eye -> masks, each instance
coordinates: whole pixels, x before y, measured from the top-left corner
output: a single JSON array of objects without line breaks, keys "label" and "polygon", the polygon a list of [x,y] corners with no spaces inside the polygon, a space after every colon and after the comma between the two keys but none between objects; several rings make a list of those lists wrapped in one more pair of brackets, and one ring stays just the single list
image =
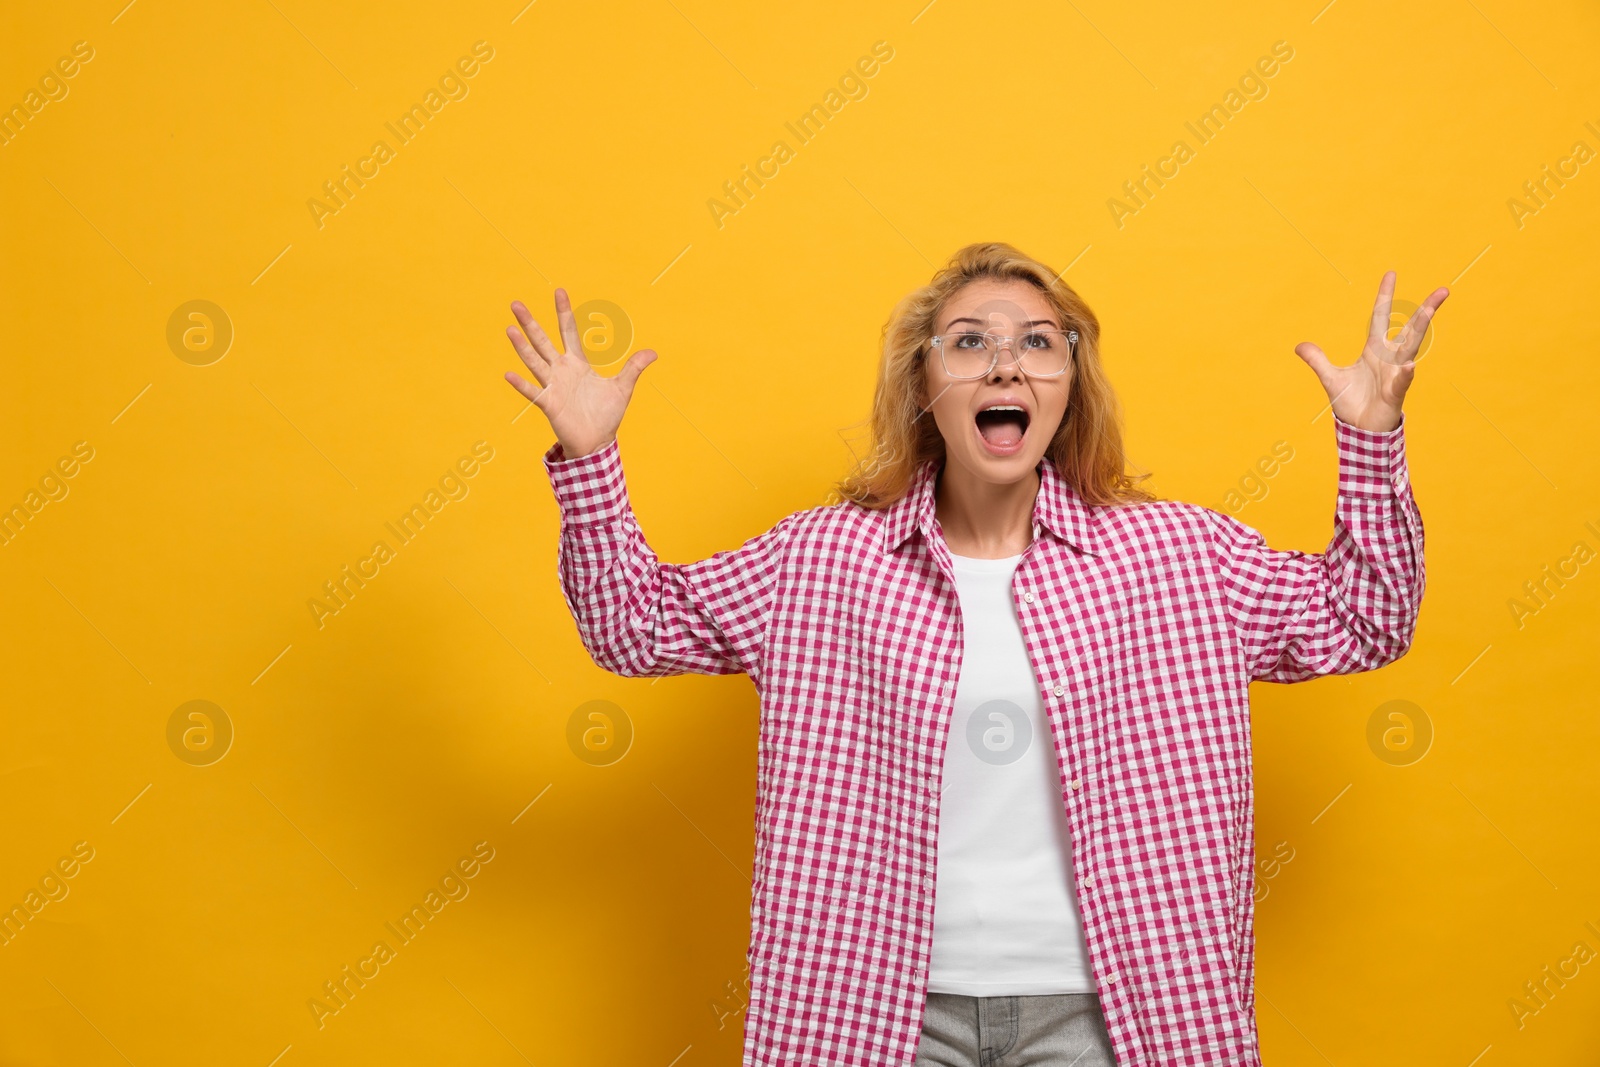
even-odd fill
[{"label": "eye", "polygon": [[982,334],[970,333],[963,333],[956,336],[955,348],[959,350],[977,350],[983,347],[984,338]]}]

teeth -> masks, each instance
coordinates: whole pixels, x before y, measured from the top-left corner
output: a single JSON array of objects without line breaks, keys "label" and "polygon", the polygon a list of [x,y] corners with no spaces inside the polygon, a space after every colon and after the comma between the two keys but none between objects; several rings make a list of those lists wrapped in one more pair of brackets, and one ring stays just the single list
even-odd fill
[{"label": "teeth", "polygon": [[1025,410],[1019,406],[1013,405],[994,405],[980,410],[985,411],[1006,411],[1006,410],[1023,412]]}]

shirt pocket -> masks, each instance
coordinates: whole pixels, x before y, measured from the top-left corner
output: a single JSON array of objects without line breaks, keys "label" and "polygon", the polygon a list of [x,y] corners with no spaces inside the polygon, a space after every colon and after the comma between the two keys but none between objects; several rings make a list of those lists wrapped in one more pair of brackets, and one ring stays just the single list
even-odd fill
[{"label": "shirt pocket", "polygon": [[1199,665],[1221,645],[1225,616],[1220,612],[1214,577],[1206,567],[1202,547],[1188,544],[1149,559],[1135,570],[1122,588],[1123,603],[1113,625],[1111,648],[1131,683],[1149,682],[1170,673],[1175,661]]},{"label": "shirt pocket", "polygon": [[1136,572],[1133,588],[1135,612],[1140,608],[1169,610],[1192,601],[1195,591],[1204,583],[1198,546],[1178,545],[1150,557]]}]

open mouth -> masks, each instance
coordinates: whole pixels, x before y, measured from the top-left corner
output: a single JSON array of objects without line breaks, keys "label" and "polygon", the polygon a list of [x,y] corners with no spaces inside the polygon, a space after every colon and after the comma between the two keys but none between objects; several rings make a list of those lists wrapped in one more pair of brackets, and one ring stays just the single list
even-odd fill
[{"label": "open mouth", "polygon": [[976,429],[988,450],[995,455],[1011,455],[1020,449],[1030,421],[1029,413],[1018,405],[996,405],[979,411],[975,418]]}]

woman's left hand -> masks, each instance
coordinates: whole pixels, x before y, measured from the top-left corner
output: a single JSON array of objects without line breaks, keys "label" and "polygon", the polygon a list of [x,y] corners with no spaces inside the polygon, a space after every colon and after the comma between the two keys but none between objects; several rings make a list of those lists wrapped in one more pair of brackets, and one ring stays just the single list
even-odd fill
[{"label": "woman's left hand", "polygon": [[1388,340],[1396,272],[1388,271],[1382,279],[1372,314],[1368,338],[1357,362],[1347,367],[1335,367],[1316,343],[1302,342],[1294,351],[1313,369],[1329,396],[1333,412],[1339,420],[1361,429],[1386,432],[1400,425],[1402,402],[1415,374],[1415,356],[1435,312],[1449,294],[1446,287],[1437,288],[1409,318],[1397,338]]}]

